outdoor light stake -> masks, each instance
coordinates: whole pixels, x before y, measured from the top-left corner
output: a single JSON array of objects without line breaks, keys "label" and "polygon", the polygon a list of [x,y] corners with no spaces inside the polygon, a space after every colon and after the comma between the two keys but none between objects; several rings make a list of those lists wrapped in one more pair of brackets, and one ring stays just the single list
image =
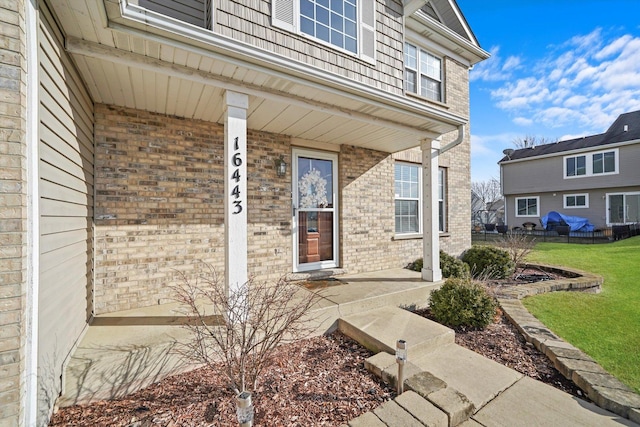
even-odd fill
[{"label": "outdoor light stake", "polygon": [[396,360],[398,364],[397,390],[398,395],[403,394],[403,381],[404,383],[403,372],[404,364],[407,359],[407,344],[405,340],[398,340],[396,344]]},{"label": "outdoor light stake", "polygon": [[251,393],[245,391],[236,396],[236,413],[237,417],[240,427],[252,427],[253,424],[254,410],[251,399]]}]

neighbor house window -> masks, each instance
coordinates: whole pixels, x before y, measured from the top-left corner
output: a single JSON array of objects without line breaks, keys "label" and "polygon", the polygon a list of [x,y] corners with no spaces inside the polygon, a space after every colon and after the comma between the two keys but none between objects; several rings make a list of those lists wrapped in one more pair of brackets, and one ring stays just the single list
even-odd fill
[{"label": "neighbor house window", "polygon": [[589,208],[589,199],[588,194],[572,194],[564,195],[564,208],[570,209],[573,208]]},{"label": "neighbor house window", "polygon": [[312,38],[316,41],[354,55],[370,63],[375,64],[377,47],[376,40],[376,3],[369,0],[271,0],[272,25],[284,30]]},{"label": "neighbor house window", "polygon": [[415,93],[435,101],[443,102],[442,87],[442,60],[438,57],[409,43],[405,43],[404,53],[405,69],[405,91]]},{"label": "neighbor house window", "polygon": [[564,156],[564,174],[565,178],[569,178],[610,174],[614,174],[618,173],[618,149],[613,150],[598,152],[575,156]]},{"label": "neighbor house window", "polygon": [[445,232],[447,228],[446,215],[446,172],[445,168],[439,168],[438,175],[438,190],[439,212],[439,232]]},{"label": "neighbor house window", "polygon": [[630,193],[607,194],[607,224],[619,224],[640,223],[640,193],[634,192]]},{"label": "neighbor house window", "polygon": [[515,202],[516,217],[535,217],[539,216],[539,197],[535,197],[517,198],[516,197]]},{"label": "neighbor house window", "polygon": [[419,233],[421,220],[420,211],[420,197],[421,183],[419,166],[399,163],[395,165],[395,230],[397,234],[415,233]]}]

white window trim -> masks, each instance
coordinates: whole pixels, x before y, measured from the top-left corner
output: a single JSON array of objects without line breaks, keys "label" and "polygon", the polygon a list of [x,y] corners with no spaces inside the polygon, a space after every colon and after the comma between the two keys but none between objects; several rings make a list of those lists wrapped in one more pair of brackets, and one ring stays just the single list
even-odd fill
[{"label": "white window trim", "polygon": [[[440,174],[442,173],[443,198],[441,200],[439,192],[440,188],[438,190],[438,205],[442,200],[443,204],[443,222],[442,220],[443,229],[439,229],[439,233],[446,233],[448,229],[447,196],[448,191],[447,180],[447,168],[439,167],[438,170],[438,186],[440,187]],[[440,222],[439,220],[438,228],[440,228]],[[439,205],[438,210],[439,212]]]},{"label": "white window trim", "polygon": [[[538,196],[528,196],[524,197],[516,197],[515,200],[514,207],[515,209],[514,214],[515,212],[515,217],[520,218],[532,218],[539,217],[540,209],[540,197]],[[532,215],[519,215],[518,212],[518,201],[524,199],[536,199],[536,206],[537,210],[536,214]]]},{"label": "white window trim", "polygon": [[[619,174],[619,148],[609,149],[586,153],[579,153],[571,155],[563,156],[563,175],[564,179],[573,179],[589,177],[595,177]],[[614,152],[614,157],[615,170],[611,172],[593,173],[593,156],[599,154],[609,153],[607,152]],[[585,156],[586,171],[585,175],[567,176],[567,159],[580,157]]]},{"label": "white window trim", "polygon": [[610,209],[610,196],[621,195],[625,197],[630,195],[633,196],[640,195],[640,192],[617,192],[615,193],[605,193],[606,207],[605,206],[606,212],[606,222],[607,226],[618,225],[633,224],[631,223],[624,222],[622,223],[617,222],[615,223],[611,222]]},{"label": "white window trim", "polygon": [[[412,40],[405,40],[403,47],[403,92],[412,96],[416,96],[427,101],[436,103],[445,104],[446,94],[445,95],[444,68],[444,57],[423,45]],[[420,55],[422,51],[440,60],[440,76],[439,80],[440,86],[440,100],[435,100],[421,94],[421,83],[420,60]],[[406,43],[417,49],[417,69],[411,69],[405,64],[404,57],[404,50]],[[406,69],[410,69],[416,73],[416,92],[407,91],[404,79],[404,74]]]},{"label": "white window trim", "polygon": [[[580,209],[589,208],[589,194],[587,193],[577,193],[573,194],[563,194],[563,208],[566,209]],[[570,197],[578,197],[580,196],[584,196],[585,198],[585,205],[579,206],[569,206],[567,203],[567,198]]]},{"label": "white window trim", "polygon": [[[413,163],[399,161],[394,163],[394,183],[393,181],[394,189],[394,235],[398,238],[403,238],[418,237],[422,236],[422,220],[423,216],[422,207],[423,194],[422,175],[421,165]],[[414,199],[400,198],[396,198],[395,193],[395,169],[396,165],[404,165],[418,168],[418,216],[417,220],[418,222],[418,232],[412,232],[400,233],[395,230],[395,202],[398,200],[412,200]]]}]

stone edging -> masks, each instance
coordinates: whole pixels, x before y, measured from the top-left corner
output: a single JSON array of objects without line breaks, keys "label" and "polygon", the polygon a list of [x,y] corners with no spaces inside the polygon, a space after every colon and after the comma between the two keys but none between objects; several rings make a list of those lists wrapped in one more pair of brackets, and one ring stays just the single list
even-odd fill
[{"label": "stone edging", "polygon": [[534,265],[546,271],[560,270],[573,273],[576,277],[561,280],[540,282],[527,285],[519,285],[501,291],[498,300],[506,316],[518,329],[527,341],[535,346],[539,351],[547,356],[562,375],[571,380],[596,404],[603,408],[640,424],[640,396],[627,386],[611,375],[596,363],[592,358],[554,334],[528,311],[520,301],[522,297],[548,292],[564,290],[582,290],[598,292],[603,281],[602,277],[577,270],[548,266]]}]

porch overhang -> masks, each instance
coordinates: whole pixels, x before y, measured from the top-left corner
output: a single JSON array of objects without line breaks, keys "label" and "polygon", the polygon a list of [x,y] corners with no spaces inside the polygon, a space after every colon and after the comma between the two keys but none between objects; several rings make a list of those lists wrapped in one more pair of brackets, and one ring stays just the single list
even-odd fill
[{"label": "porch overhang", "polygon": [[89,0],[86,7],[102,9],[106,22],[102,37],[112,39],[114,44],[100,42],[100,33],[93,40],[77,29],[64,27],[67,34],[66,48],[74,58],[95,102],[141,109],[159,113],[220,123],[224,122],[223,97],[227,90],[247,94],[249,98],[247,125],[250,129],[288,135],[294,138],[338,145],[352,145],[391,153],[419,146],[421,142],[455,130],[467,122],[467,118],[449,112],[446,108],[399,94],[389,93],[262,50],[201,28],[183,23],[139,7],[129,1]]}]

